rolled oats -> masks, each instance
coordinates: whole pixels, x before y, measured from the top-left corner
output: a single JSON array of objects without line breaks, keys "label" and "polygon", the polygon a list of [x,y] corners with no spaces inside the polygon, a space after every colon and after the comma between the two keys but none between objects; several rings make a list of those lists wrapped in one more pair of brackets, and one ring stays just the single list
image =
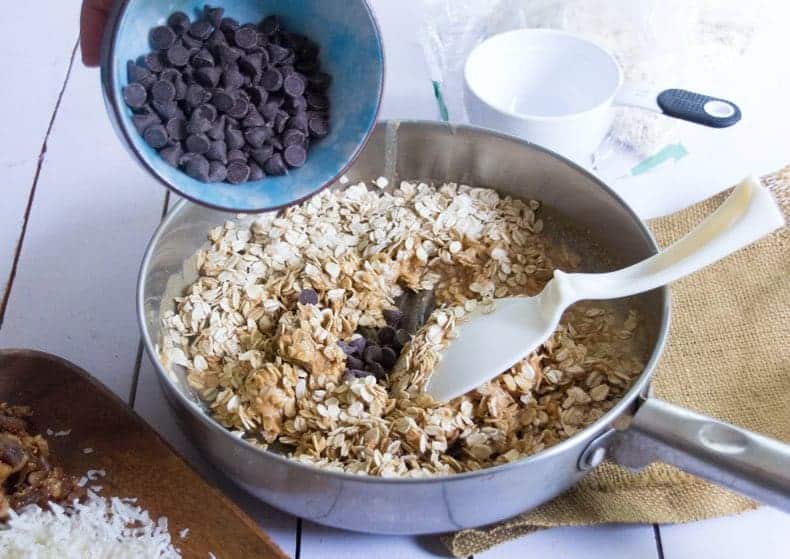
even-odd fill
[{"label": "rolled oats", "polygon": [[[480,388],[443,405],[433,401],[421,390],[460,320],[475,308],[494,309],[495,298],[539,293],[556,268],[578,269],[578,257],[550,240],[539,217],[539,203],[499,196],[495,191],[449,183],[438,186],[406,181],[391,193],[382,190],[387,184],[379,179],[374,189],[360,183],[338,191],[327,191],[276,216],[262,215],[247,228],[231,221],[209,232],[210,246],[197,254],[199,277],[175,302],[175,311],[164,313],[161,357],[166,367],[184,366],[190,383],[223,426],[264,448],[276,442],[294,459],[334,470],[382,476],[419,476],[467,471],[513,461],[553,445],[591,424],[613,406],[643,369],[642,355],[635,348],[640,319],[633,309],[624,317],[611,306],[579,304],[568,311],[557,331],[539,350]],[[397,298],[406,289],[435,291],[437,308],[403,350],[392,372],[385,379],[343,377],[346,357],[337,342],[348,342],[360,327],[382,327]],[[318,305],[299,303],[299,294],[308,288],[318,294]]]}]

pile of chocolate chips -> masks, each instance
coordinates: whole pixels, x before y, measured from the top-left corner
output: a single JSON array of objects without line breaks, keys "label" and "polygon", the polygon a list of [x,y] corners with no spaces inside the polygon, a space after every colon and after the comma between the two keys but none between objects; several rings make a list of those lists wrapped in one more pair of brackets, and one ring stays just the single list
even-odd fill
[{"label": "pile of chocolate chips", "polygon": [[391,372],[404,346],[424,323],[435,307],[434,295],[432,291],[407,291],[397,301],[398,309],[384,310],[383,315],[387,325],[380,328],[360,327],[357,332],[360,336],[353,338],[348,342],[338,342],[347,357],[345,379],[360,378],[372,375],[379,381]]},{"label": "pile of chocolate chips", "polygon": [[284,173],[289,169],[305,165],[311,140],[322,138],[329,133],[329,103],[326,93],[332,77],[320,70],[318,45],[306,37],[285,30],[276,15],[268,16],[259,24],[243,24],[224,16],[224,9],[206,6],[199,20],[193,22],[182,11],[172,14],[165,25],[154,28],[150,34],[151,53],[128,65],[128,84],[123,91],[124,100],[133,111],[134,125],[145,140],[166,161],[199,181],[238,184]]}]

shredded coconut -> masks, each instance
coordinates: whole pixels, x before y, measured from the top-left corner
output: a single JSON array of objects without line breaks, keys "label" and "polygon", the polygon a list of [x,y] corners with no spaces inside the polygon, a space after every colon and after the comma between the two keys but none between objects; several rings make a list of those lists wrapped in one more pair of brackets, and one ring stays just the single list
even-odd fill
[{"label": "shredded coconut", "polygon": [[27,507],[18,513],[11,510],[6,528],[0,531],[0,557],[7,559],[139,559],[178,559],[182,556],[172,545],[165,516],[153,522],[146,510],[132,504],[133,500],[114,497],[108,500],[89,490],[85,503],[75,502],[72,507],[66,508],[51,503],[48,511],[36,506]]}]

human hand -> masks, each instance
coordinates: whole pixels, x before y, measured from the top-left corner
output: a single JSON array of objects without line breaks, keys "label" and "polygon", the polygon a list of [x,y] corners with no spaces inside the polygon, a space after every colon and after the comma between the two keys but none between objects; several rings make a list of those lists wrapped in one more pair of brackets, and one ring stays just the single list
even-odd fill
[{"label": "human hand", "polygon": [[100,49],[104,28],[106,24],[112,0],[83,0],[80,25],[80,39],[83,63],[87,66],[98,66],[100,59]]}]

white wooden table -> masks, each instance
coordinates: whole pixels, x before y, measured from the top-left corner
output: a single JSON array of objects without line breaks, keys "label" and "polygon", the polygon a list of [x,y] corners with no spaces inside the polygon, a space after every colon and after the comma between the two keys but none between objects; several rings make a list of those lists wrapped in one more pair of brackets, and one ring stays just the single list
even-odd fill
[{"label": "white wooden table", "polygon": [[[432,557],[446,553],[436,538],[367,536],[325,528],[285,515],[246,496],[203,461],[177,429],[157,385],[152,365],[142,350],[134,306],[136,274],[146,244],[165,209],[166,193],[129,158],[112,131],[103,106],[97,71],[82,67],[77,49],[79,0],[40,0],[35,3],[10,3],[0,21],[0,32],[6,39],[0,58],[3,80],[0,89],[0,168],[2,172],[0,218],[0,347],[31,347],[58,354],[86,368],[128,402],[191,461],[224,489],[266,529],[289,555],[309,559],[325,558]],[[739,100],[746,117],[737,127],[716,133],[691,127],[684,131],[684,143],[693,155],[638,178],[612,184],[641,215],[648,217],[673,211],[732,184],[748,172],[766,173],[790,162],[788,91],[790,66],[780,59],[780,51],[766,48],[765,69],[753,68],[755,81],[724,79],[718,92]],[[679,526],[611,526],[547,530],[496,548],[478,558],[531,557],[650,557],[785,558],[790,548],[790,518],[769,508],[738,516]],[[419,18],[415,0],[374,0],[388,53],[387,84],[382,117],[437,119],[437,111],[416,34]]]}]

